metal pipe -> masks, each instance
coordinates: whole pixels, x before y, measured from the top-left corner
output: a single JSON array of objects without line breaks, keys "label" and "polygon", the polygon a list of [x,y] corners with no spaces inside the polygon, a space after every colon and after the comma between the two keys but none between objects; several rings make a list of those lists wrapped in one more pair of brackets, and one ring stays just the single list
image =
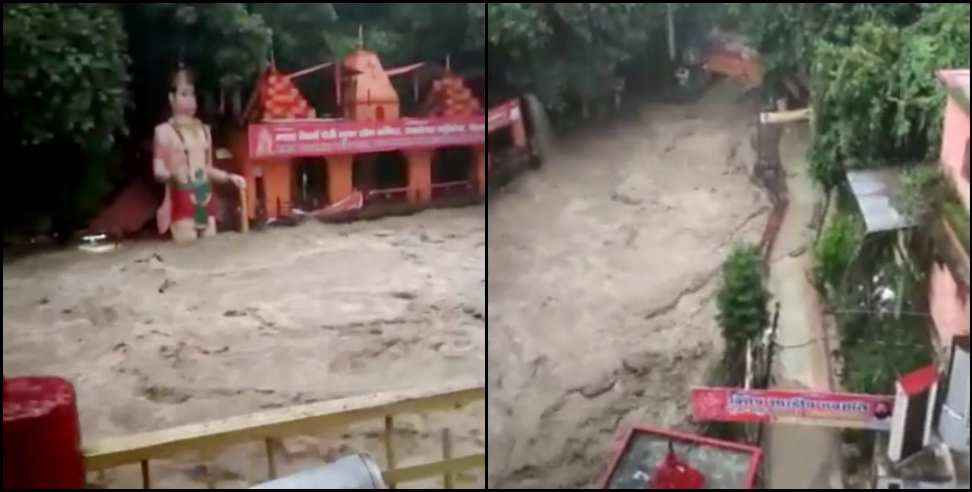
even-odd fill
[{"label": "metal pipe", "polygon": [[335,489],[386,489],[381,471],[374,459],[367,455],[359,454],[343,458],[337,462],[253,487],[254,490],[295,489],[302,490]]}]

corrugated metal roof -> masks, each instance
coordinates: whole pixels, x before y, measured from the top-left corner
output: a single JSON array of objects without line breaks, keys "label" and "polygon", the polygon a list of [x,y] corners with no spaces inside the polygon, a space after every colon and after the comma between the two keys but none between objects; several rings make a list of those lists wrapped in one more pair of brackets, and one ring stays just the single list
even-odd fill
[{"label": "corrugated metal roof", "polygon": [[884,168],[875,170],[857,171],[848,171],[847,177],[866,224],[867,234],[911,228],[915,226],[914,222],[902,211],[898,207],[896,201],[903,188],[900,170],[895,168]]}]

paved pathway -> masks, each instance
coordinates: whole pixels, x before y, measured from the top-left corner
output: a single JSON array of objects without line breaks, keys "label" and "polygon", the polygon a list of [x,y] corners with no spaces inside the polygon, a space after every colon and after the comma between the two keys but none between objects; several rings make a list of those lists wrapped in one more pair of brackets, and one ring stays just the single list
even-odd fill
[{"label": "paved pathway", "polygon": [[[815,234],[812,228],[816,205],[821,202],[821,192],[812,182],[806,157],[810,138],[806,127],[792,127],[784,134],[780,144],[781,160],[787,174],[790,205],[774,250],[770,289],[781,307],[778,343],[784,347],[799,346],[780,350],[777,359],[777,387],[783,389],[807,389],[827,391],[831,390],[826,346],[823,342],[823,324],[818,294],[809,277],[813,264],[812,248]],[[768,485],[770,489],[789,489],[832,488],[832,477],[839,477],[839,432],[829,429],[777,425],[771,428],[768,435]]]}]

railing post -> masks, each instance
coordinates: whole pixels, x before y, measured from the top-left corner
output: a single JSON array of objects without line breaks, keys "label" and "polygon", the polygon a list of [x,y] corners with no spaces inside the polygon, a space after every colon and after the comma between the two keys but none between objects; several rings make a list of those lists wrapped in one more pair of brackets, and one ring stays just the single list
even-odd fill
[{"label": "railing post", "polygon": [[210,465],[216,454],[215,450],[211,449],[206,449],[199,452],[199,459],[207,489],[212,490],[216,489],[216,484],[213,478]]},{"label": "railing post", "polygon": [[[384,438],[386,450],[386,459],[389,472],[390,471],[394,470],[396,466],[395,457],[393,446],[392,438],[394,427],[394,421],[393,416],[387,415],[385,418],[385,427]],[[393,483],[389,484],[389,489],[395,489],[398,484]]]},{"label": "railing post", "polygon": [[268,468],[268,473],[270,480],[274,480],[278,477],[276,464],[274,452],[274,442],[272,438],[265,438],[265,447],[267,456]]},{"label": "railing post", "polygon": [[151,489],[151,485],[149,464],[148,460],[143,460],[145,461],[141,461],[141,472],[143,484],[143,489],[147,490]]},{"label": "railing post", "polygon": [[215,490],[216,486],[215,482],[212,476],[211,470],[208,462],[204,467],[205,477],[207,489],[211,490]]},{"label": "railing post", "polygon": [[[451,433],[450,429],[447,428],[443,430],[442,438],[443,454],[444,461],[450,461],[452,457],[452,448]],[[444,476],[444,488],[448,490],[450,489],[454,489],[454,476],[448,472]]]}]

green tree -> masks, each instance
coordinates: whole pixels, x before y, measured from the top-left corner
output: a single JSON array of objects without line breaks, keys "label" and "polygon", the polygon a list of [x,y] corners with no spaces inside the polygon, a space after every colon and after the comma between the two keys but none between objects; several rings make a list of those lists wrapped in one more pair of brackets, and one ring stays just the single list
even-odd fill
[{"label": "green tree", "polygon": [[744,244],[736,246],[722,267],[722,282],[717,297],[718,314],[717,318],[723,330],[723,335],[732,353],[745,347],[746,342],[757,340],[764,332],[769,324],[768,306],[770,295],[765,285],[760,250],[757,245]]},{"label": "green tree", "polygon": [[873,167],[880,164],[886,164],[897,148],[896,140],[892,138],[895,104],[892,99],[893,83],[889,65],[900,56],[901,29],[886,23],[865,23],[856,33],[850,46],[824,42],[818,43],[813,76],[815,119],[815,137],[811,152],[811,170],[815,178],[829,190],[843,181],[844,168]]},{"label": "green tree", "polygon": [[767,84],[772,88],[785,77],[796,76],[808,82],[813,96],[815,136],[810,155],[813,175],[828,191],[843,181],[846,169],[894,164],[912,164],[929,158],[939,146],[942,114],[945,97],[934,76],[935,71],[945,68],[968,67],[970,10],[969,4],[892,3],[829,3],[819,4],[801,3],[779,4],[746,3],[734,5],[731,9],[735,23],[753,37],[767,67]]},{"label": "green tree", "polygon": [[225,88],[232,88],[249,81],[265,64],[269,55],[270,31],[260,15],[251,12],[242,3],[218,3],[214,4],[196,3],[151,3],[147,4],[130,4],[129,31],[147,44],[138,47],[155,48],[137,53],[147,61],[160,63],[162,68],[172,69],[180,58],[195,69],[203,83]]},{"label": "green tree", "polygon": [[3,8],[4,56],[3,86],[4,112],[4,145],[7,157],[17,165],[9,166],[4,182],[4,226],[31,226],[41,218],[55,218],[52,227],[63,237],[97,207],[101,199],[110,191],[109,181],[115,160],[111,155],[117,137],[126,133],[125,112],[129,102],[127,87],[130,82],[126,35],[119,6],[109,4],[5,4]]},{"label": "green tree", "polygon": [[945,68],[968,68],[970,48],[970,3],[960,4],[945,4],[929,6],[917,22],[906,29],[898,61],[895,65],[893,97],[896,103],[894,126],[894,136],[899,148],[906,150],[909,156],[917,160],[936,158],[941,140],[942,118],[946,100],[946,95],[934,73]]},{"label": "green tree", "polygon": [[231,3],[210,4],[132,3],[124,6],[125,23],[131,38],[129,51],[132,57],[133,97],[136,111],[132,113],[129,124],[137,138],[151,135],[152,129],[168,111],[167,93],[170,76],[182,61],[196,73],[196,87],[204,117],[211,117],[214,108],[242,98],[241,93],[251,87],[256,76],[267,64],[270,54],[270,30],[260,15],[248,11],[245,4]]},{"label": "green tree", "polygon": [[260,16],[267,27],[271,29],[274,55],[278,65],[293,70],[317,64],[330,59],[335,49],[329,41],[329,32],[334,30],[338,22],[338,14],[333,3],[253,3],[246,5],[249,12]]},{"label": "green tree", "polygon": [[664,28],[664,4],[602,3],[565,3],[543,4],[501,3],[487,5],[488,20],[487,33],[490,56],[491,81],[503,92],[533,92],[553,111],[563,113],[571,109],[575,111],[582,101],[610,93],[613,78],[619,75],[619,68],[652,50],[661,48],[648,43]]},{"label": "green tree", "polygon": [[5,129],[12,130],[5,133],[8,145],[39,146],[59,139],[69,141],[86,150],[103,149],[111,146],[117,133],[125,131],[126,86],[129,81],[126,33],[118,7],[104,4],[5,4],[3,8],[4,59],[3,84]]}]

